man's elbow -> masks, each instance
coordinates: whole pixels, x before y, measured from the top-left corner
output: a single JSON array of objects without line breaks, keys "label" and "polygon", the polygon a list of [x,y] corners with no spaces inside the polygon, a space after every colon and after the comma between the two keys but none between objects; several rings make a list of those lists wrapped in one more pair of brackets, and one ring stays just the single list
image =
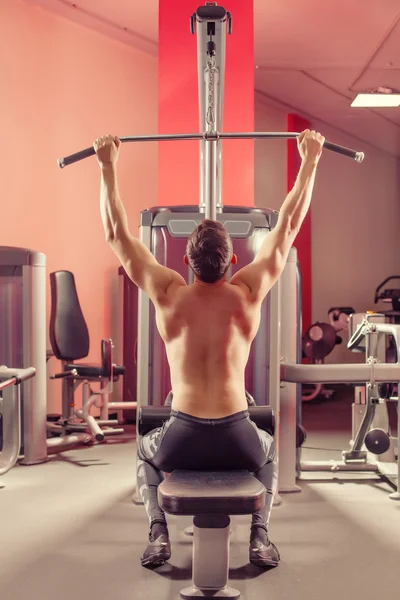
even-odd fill
[{"label": "man's elbow", "polygon": [[281,211],[279,219],[275,229],[272,230],[276,232],[277,237],[284,240],[294,235],[297,228],[296,220],[293,216],[286,214]]},{"label": "man's elbow", "polygon": [[298,219],[294,219],[290,222],[290,226],[288,230],[288,238],[290,238],[292,243],[297,236],[300,230],[301,226],[301,222],[298,221]]},{"label": "man's elbow", "polygon": [[122,227],[117,226],[115,227],[110,226],[105,229],[105,235],[107,243],[111,245],[122,244],[126,240],[128,236],[128,232]]}]

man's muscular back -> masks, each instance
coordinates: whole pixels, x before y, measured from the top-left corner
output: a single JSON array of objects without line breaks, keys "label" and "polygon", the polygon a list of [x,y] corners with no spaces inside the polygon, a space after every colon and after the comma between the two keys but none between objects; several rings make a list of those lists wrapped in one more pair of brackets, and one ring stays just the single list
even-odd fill
[{"label": "man's muscular back", "polygon": [[173,393],[173,409],[203,418],[221,418],[246,409],[244,374],[249,355],[251,344],[258,330],[260,319],[260,303],[251,301],[241,287],[224,282],[219,285],[205,285],[196,281],[193,285],[179,285],[169,295],[168,301],[157,305],[156,312],[158,329],[165,343],[170,370]]},{"label": "man's muscular back", "polygon": [[[202,258],[216,257],[215,278],[197,276],[194,285],[188,286],[180,274],[158,263],[147,247],[130,233],[126,213],[119,194],[116,172],[120,141],[112,136],[105,136],[95,141],[94,147],[101,169],[101,212],[106,238],[131,280],[150,297],[156,308],[158,329],[165,342],[170,366],[174,398],[173,408],[203,418],[218,418],[246,409],[244,375],[251,344],[259,326],[261,304],[283,271],[290,249],[298,233],[310,206],[315,177],[325,138],[314,131],[305,130],[298,138],[298,146],[302,161],[295,184],[283,203],[276,226],[266,237],[259,248],[253,261],[235,273],[230,282],[226,282],[227,265],[223,259],[226,248],[226,232],[222,244],[216,245],[209,240],[191,249],[191,265],[187,254],[185,260],[195,273],[194,262]],[[218,268],[224,265],[223,280]],[[200,282],[215,281],[210,286]]]}]

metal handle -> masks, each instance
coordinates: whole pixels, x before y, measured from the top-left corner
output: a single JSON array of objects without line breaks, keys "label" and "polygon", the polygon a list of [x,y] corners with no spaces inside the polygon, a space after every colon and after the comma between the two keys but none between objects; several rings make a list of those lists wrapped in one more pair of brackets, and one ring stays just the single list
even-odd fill
[{"label": "metal handle", "polygon": [[17,383],[17,379],[14,377],[13,377],[9,379],[0,383],[0,391],[1,391],[8,387]]},{"label": "metal handle", "polygon": [[[291,132],[243,132],[231,133],[205,132],[205,133],[157,135],[141,136],[127,136],[119,138],[122,143],[133,142],[168,141],[193,140],[203,140],[207,142],[214,142],[221,139],[296,139],[301,133]],[[360,164],[364,159],[364,153],[360,152],[326,141],[324,145],[324,148],[352,159]],[[90,147],[66,157],[62,158],[57,161],[60,168],[73,164],[91,156],[95,155],[94,147]]]},{"label": "metal handle", "polygon": [[17,462],[21,445],[21,413],[20,390],[20,386],[16,385],[12,388],[4,392],[3,419],[3,446],[0,455],[0,475],[2,476],[15,466]]},{"label": "metal handle", "polygon": [[[17,369],[9,369],[4,366],[0,366],[0,380],[5,380],[0,383],[0,393],[4,391],[3,408],[3,446],[0,455],[0,476],[9,471],[17,463],[21,445],[21,414],[20,383],[29,379],[35,376],[36,372],[35,368]],[[12,389],[6,389],[12,387]]]},{"label": "metal handle", "polygon": [[14,369],[1,366],[0,369],[0,380],[8,379],[1,385],[0,389],[4,389],[4,388],[14,384],[18,384],[31,378],[35,376],[36,372],[35,368],[31,367],[24,369]]},{"label": "metal handle", "polygon": [[379,363],[374,365],[370,363],[337,364],[321,365],[293,364],[281,363],[281,380],[293,383],[354,383],[370,382],[373,377],[375,382],[385,382],[396,381],[399,379],[400,371],[398,364]]},{"label": "metal handle", "polygon": [[363,320],[358,327],[348,342],[347,346],[349,350],[353,350],[359,347],[364,338],[365,338],[370,326],[370,322]]}]

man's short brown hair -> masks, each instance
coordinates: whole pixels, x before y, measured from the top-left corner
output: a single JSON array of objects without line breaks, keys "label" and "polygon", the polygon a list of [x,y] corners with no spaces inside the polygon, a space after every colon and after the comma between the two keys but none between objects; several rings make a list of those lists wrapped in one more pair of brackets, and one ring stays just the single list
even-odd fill
[{"label": "man's short brown hair", "polygon": [[189,261],[189,264],[197,278],[204,283],[215,283],[223,278],[227,272],[231,263],[233,254],[232,242],[229,235],[222,224],[218,222],[210,220],[203,220],[190,236],[187,243],[186,253]]}]

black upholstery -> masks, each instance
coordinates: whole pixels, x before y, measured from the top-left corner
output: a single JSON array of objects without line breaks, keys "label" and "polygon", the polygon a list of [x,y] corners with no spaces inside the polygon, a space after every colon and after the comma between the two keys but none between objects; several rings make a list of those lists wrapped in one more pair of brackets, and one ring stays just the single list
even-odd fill
[{"label": "black upholstery", "polygon": [[66,271],[58,271],[50,274],[51,294],[50,340],[54,354],[59,360],[72,361],[84,358],[89,354],[89,332],[81,308],[78,297],[73,273]]},{"label": "black upholstery", "polygon": [[265,488],[257,479],[246,470],[224,471],[193,471],[177,470],[167,477],[158,488],[158,497],[160,505],[167,513],[178,515],[239,515],[250,514],[261,509],[265,503]]},{"label": "black upholstery", "polygon": [[[165,421],[169,419],[170,415],[171,407],[166,405],[162,406],[155,406],[149,405],[140,408],[139,419],[139,435],[145,435],[154,429],[161,427]],[[269,406],[249,406],[248,409],[250,417],[259,428],[266,431],[273,436],[275,428],[275,419],[273,409]]]},{"label": "black upholstery", "polygon": [[[92,379],[108,378],[111,372],[112,360],[111,350],[112,344],[111,340],[101,340],[101,350],[102,364],[83,364],[72,362],[79,359],[84,358],[88,355],[90,346],[89,333],[80,305],[73,273],[68,271],[58,271],[50,274],[51,296],[50,339],[54,355],[60,360],[71,362],[64,367],[64,371],[77,370],[77,377]],[[125,366],[115,365],[112,370],[115,379],[125,373]]]},{"label": "black upholstery", "polygon": [[[103,376],[102,367],[98,365],[92,364],[86,364],[72,363],[65,366],[65,370],[68,371],[74,369],[77,371],[78,377],[93,378],[99,378]],[[125,372],[125,366],[115,366],[113,370],[114,376],[122,376]]]}]

